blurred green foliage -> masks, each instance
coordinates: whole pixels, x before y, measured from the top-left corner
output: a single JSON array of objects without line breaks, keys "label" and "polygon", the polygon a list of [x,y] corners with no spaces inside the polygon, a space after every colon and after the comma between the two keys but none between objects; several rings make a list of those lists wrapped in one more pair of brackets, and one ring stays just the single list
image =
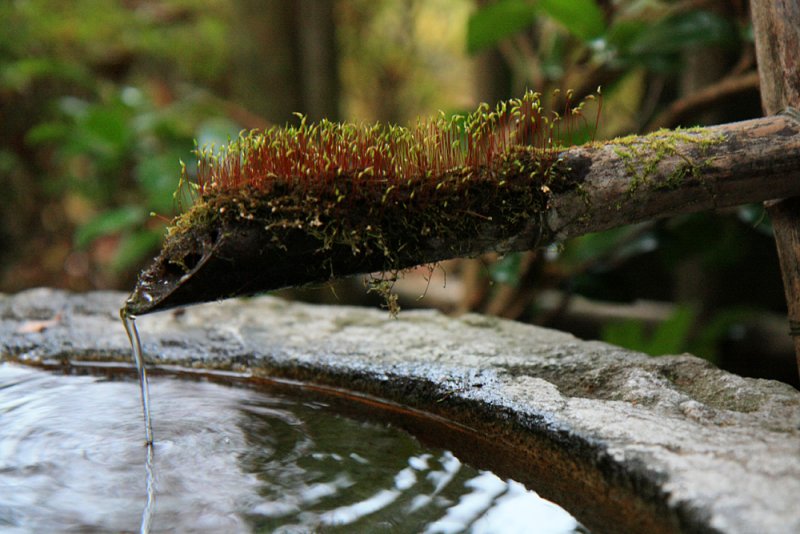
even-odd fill
[{"label": "blurred green foliage", "polygon": [[508,37],[530,27],[540,17],[548,17],[562,25],[569,33],[587,42],[599,37],[604,33],[606,27],[602,11],[594,0],[541,0],[534,2],[523,0],[501,0],[481,8],[471,16],[468,23],[467,50],[472,54],[491,47]]},{"label": "blurred green foliage", "polygon": [[0,70],[4,89],[22,90],[44,77],[71,80],[93,90],[97,81],[98,68],[134,67],[131,62],[137,61],[147,66],[135,66],[143,72],[164,73],[161,69],[168,69],[168,75],[210,81],[215,80],[229,58],[230,51],[224,44],[231,34],[226,22],[227,12],[226,3],[221,0],[176,0],[153,2],[138,1],[122,2],[115,0],[74,0],[63,2],[30,0],[0,3],[0,16],[4,22],[0,42],[3,60]]},{"label": "blurred green foliage", "polygon": [[719,364],[720,356],[718,348],[720,341],[725,339],[729,332],[758,318],[760,313],[757,309],[737,306],[733,306],[720,310],[707,320],[701,321],[695,309],[686,305],[676,306],[673,313],[653,329],[648,329],[643,321],[632,319],[609,322],[602,327],[601,338],[607,342],[654,356],[676,354],[687,352],[704,358]]},{"label": "blurred green foliage", "polygon": [[660,355],[677,354],[688,350],[688,341],[696,314],[689,306],[679,306],[673,314],[657,326],[653,332],[648,333],[644,324],[640,321],[634,320],[614,321],[603,326],[601,336],[604,341],[634,350],[653,355]]},{"label": "blurred green foliage", "polygon": [[[683,12],[672,2],[620,2],[610,17],[606,17],[598,2],[594,0],[498,0],[477,10],[468,21],[467,50],[474,54],[496,45],[503,40],[530,29],[539,19],[550,19],[567,31],[556,38],[563,41],[571,36],[576,38],[593,53],[595,60],[622,68],[641,66],[658,70],[673,70],[681,67],[679,52],[691,48],[718,45],[736,47],[741,37],[752,39],[746,28],[738,28],[734,21],[707,10],[694,8]],[[563,50],[563,46],[554,46],[553,51]]]},{"label": "blurred green foliage", "polygon": [[17,175],[8,186],[17,188],[16,196],[38,197],[39,209],[46,207],[65,219],[59,232],[74,230],[74,246],[82,251],[103,237],[114,236],[118,239],[112,253],[99,257],[96,267],[113,279],[115,274],[131,270],[158,248],[163,232],[163,222],[150,216],[150,212],[169,217],[172,213],[180,159],[189,157],[196,137],[222,142],[239,128],[226,118],[224,131],[213,120],[222,115],[202,92],[174,86],[174,82],[212,83],[223,69],[229,53],[224,3],[187,0],[154,3],[84,0],[69,2],[27,1],[0,4],[0,90],[4,97],[0,110],[6,119],[0,158],[9,161],[9,173]]}]

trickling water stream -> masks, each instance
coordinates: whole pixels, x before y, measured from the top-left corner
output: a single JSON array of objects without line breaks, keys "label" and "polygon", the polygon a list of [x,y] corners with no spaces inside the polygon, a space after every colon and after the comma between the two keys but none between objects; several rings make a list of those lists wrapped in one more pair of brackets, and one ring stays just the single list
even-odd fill
[{"label": "trickling water stream", "polygon": [[405,532],[581,532],[581,527],[567,512],[518,484],[469,467],[446,450],[424,447],[418,440],[394,426],[339,415],[326,401],[298,394],[158,376],[151,377],[154,447],[142,448],[139,398],[136,382],[115,372],[106,376],[64,375],[8,363],[0,366],[0,530],[12,532],[95,531],[150,531],[239,532],[380,531]]},{"label": "trickling water stream", "polygon": [[120,311],[120,316],[131,344],[132,357],[137,369],[145,428],[145,443],[150,447],[153,443],[153,439],[152,424],[150,410],[149,388],[142,349],[137,327],[135,321],[135,316],[129,315],[123,307]]}]

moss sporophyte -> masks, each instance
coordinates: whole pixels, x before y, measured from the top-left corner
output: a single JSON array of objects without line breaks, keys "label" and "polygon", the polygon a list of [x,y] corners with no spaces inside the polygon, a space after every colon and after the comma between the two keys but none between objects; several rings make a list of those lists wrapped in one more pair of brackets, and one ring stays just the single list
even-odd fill
[{"label": "moss sporophyte", "polygon": [[[561,166],[559,140],[585,121],[582,102],[572,106],[569,92],[561,114],[543,110],[539,93],[527,92],[522,98],[500,103],[493,109],[484,103],[473,113],[418,121],[411,127],[328,122],[308,123],[302,115],[297,126],[245,132],[219,150],[205,148],[197,150],[197,179],[191,182],[184,167],[180,188],[194,198],[194,204],[172,222],[161,256],[142,279],[152,285],[149,298],[162,299],[155,281],[177,279],[192,296],[172,296],[168,306],[258,292],[296,284],[320,282],[345,274],[379,272],[395,273],[403,268],[453,257],[476,255],[490,248],[502,250],[502,244],[544,213],[553,194],[576,187]],[[205,288],[196,275],[199,263],[206,263],[214,256],[217,262],[205,269],[216,274],[215,289]],[[377,288],[383,292],[392,276],[378,277]]]}]

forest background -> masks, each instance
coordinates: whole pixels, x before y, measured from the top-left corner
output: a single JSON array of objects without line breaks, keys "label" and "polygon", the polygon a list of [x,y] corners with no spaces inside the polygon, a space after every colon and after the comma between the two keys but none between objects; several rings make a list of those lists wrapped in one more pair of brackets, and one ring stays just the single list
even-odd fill
[{"label": "forest background", "polygon": [[[558,109],[568,88],[580,98],[602,86],[603,106],[596,132],[573,131],[574,139],[605,138],[666,128],[722,123],[762,116],[751,25],[746,0],[296,0],[12,0],[0,6],[0,292],[14,292],[40,285],[76,290],[131,289],[137,273],[156,253],[171,215],[182,160],[192,173],[194,147],[225,142],[242,130],[296,122],[295,111],[320,119],[411,124],[420,116],[469,112],[482,100],[491,104],[534,88]],[[412,270],[394,286],[404,307],[434,307],[453,314],[475,311],[562,329],[588,339],[600,339],[655,355],[689,351],[743,375],[776,378],[798,385],[791,339],[787,334],[783,291],[769,218],[760,204],[654,221],[585,236],[537,251],[446,262],[438,268]],[[320,302],[379,306],[357,277],[321,287],[279,291],[282,296]]]}]

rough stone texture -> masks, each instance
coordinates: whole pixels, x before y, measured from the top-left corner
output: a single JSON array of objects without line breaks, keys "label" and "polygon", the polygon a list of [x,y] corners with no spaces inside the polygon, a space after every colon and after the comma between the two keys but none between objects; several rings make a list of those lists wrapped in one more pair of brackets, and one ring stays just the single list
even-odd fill
[{"label": "rough stone texture", "polygon": [[[690,355],[653,358],[598,342],[584,342],[564,333],[476,315],[453,319],[431,311],[403,311],[396,320],[377,310],[292,304],[270,297],[236,300],[138,318],[145,354],[151,363],[231,370],[319,381],[393,399],[471,424],[492,419],[549,440],[600,472],[608,484],[626,484],[646,499],[658,501],[676,530],[703,532],[800,532],[800,392],[786,384],[734,376]],[[33,362],[59,360],[128,361],[129,346],[117,314],[126,296],[120,293],[69,294],[40,288],[0,299],[0,357]]]}]

